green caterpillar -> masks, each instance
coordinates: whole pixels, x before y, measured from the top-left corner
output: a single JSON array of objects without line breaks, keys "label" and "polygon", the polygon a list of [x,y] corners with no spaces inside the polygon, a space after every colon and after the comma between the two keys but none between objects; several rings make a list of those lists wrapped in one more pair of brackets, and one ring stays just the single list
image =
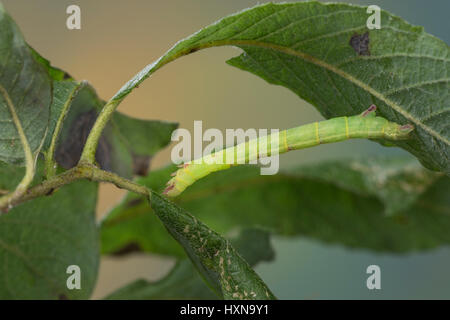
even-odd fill
[{"label": "green caterpillar", "polygon": [[[170,197],[174,197],[180,194],[189,186],[199,179],[213,172],[227,169],[236,164],[252,162],[261,157],[259,147],[261,143],[266,143],[268,152],[262,155],[267,156],[277,153],[279,154],[293,150],[306,148],[322,144],[343,141],[348,139],[359,138],[398,140],[406,139],[414,128],[411,124],[401,125],[389,121],[384,118],[375,116],[376,105],[372,105],[360,115],[348,117],[340,117],[301,126],[278,132],[278,143],[272,149],[270,145],[272,139],[270,135],[251,140],[222,150],[193,161],[183,164],[176,172],[172,174],[173,178],[168,181],[164,194]],[[234,163],[225,163],[226,155],[233,155]],[[216,159],[221,159],[221,163],[212,163]]]}]

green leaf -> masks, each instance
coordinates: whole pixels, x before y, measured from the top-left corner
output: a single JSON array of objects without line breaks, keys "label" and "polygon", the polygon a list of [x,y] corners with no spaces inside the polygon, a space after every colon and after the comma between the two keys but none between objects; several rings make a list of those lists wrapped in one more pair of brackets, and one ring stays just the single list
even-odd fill
[{"label": "green leaf", "polygon": [[[181,259],[173,268],[167,276],[160,280],[155,282],[150,282],[146,280],[138,280],[117,290],[107,297],[107,299],[116,299],[120,300],[129,299],[137,300],[164,299],[218,299],[207,286],[201,278],[190,261],[186,259]],[[270,242],[270,235],[265,231],[258,229],[245,229],[240,232],[238,237],[231,239],[232,244],[250,265],[254,266],[262,261],[271,261],[274,257],[274,252]]]},{"label": "green leaf", "polygon": [[[337,243],[350,247],[386,252],[407,252],[432,248],[450,243],[448,229],[450,225],[450,200],[448,196],[450,181],[448,177],[425,170],[416,160],[397,158],[375,158],[370,159],[330,161],[283,171],[276,176],[260,176],[259,168],[242,166],[213,174],[198,181],[176,199],[177,203],[222,235],[236,227],[262,226],[276,234],[287,236],[303,236],[331,243]],[[147,207],[146,200],[130,193],[102,222],[102,253],[117,252],[131,244],[143,251],[180,256],[179,248],[164,232],[161,225]],[[157,191],[162,190],[176,166],[172,166],[153,172],[137,181]]]},{"label": "green leaf", "polygon": [[[90,297],[96,281],[99,263],[99,250],[98,231],[95,221],[95,212],[97,196],[97,184],[83,181],[63,187],[51,196],[34,199],[15,208],[0,217],[0,259],[4,276],[0,278],[0,299],[86,299]],[[66,283],[70,275],[66,271],[70,265],[79,265],[81,272],[81,290],[68,290]]]},{"label": "green leaf", "polygon": [[78,82],[74,81],[66,80],[53,80],[53,97],[51,106],[50,111],[50,115],[48,131],[44,144],[42,149],[45,151],[49,148],[54,134],[55,129],[65,105],[69,104],[68,109],[72,101],[76,95],[77,91],[82,84]]},{"label": "green leaf", "polygon": [[217,233],[183,209],[156,193],[152,191],[149,199],[153,210],[172,236],[184,249],[186,253],[202,276],[214,292],[226,299],[276,299],[269,289],[250,266],[239,254],[229,242]]},{"label": "green leaf", "polygon": [[384,206],[384,211],[386,215],[394,215],[410,208],[424,192],[439,179],[440,175],[431,173],[421,168],[417,162],[408,157],[399,157],[387,158],[377,157],[379,158],[367,159],[365,161],[337,162],[328,162],[311,166],[301,167],[288,172],[292,175],[298,175],[304,178],[311,179],[334,184],[342,188],[363,196],[368,195],[376,197]]},{"label": "green leaf", "polygon": [[[8,193],[13,192],[16,187],[20,182],[25,173],[25,167],[10,164],[0,161],[0,195]],[[35,175],[30,187],[35,185],[43,181],[44,173],[44,162],[38,159],[36,166],[36,170]]]},{"label": "green leaf", "polygon": [[10,163],[23,164],[25,155],[22,143],[19,136],[18,130],[7,102],[8,99],[5,94],[9,97],[32,152],[34,153],[39,150],[46,133],[48,123],[51,100],[51,81],[47,71],[34,57],[24,40],[18,28],[0,3],[0,85],[4,93],[0,93],[0,160]]},{"label": "green leaf", "polygon": [[171,133],[178,127],[178,123],[173,123],[155,120],[145,120],[133,118],[115,111],[111,120],[111,126],[113,127],[114,133],[121,141],[131,155],[133,160],[133,173],[143,176],[147,174],[148,167],[151,157],[166,146],[171,142]]},{"label": "green leaf", "polygon": [[47,69],[50,76],[54,81],[71,80],[73,80],[71,76],[69,74],[62,70],[51,65],[50,61],[41,56],[39,53],[30,46],[29,47],[29,48],[31,52],[37,61],[46,69]]},{"label": "green leaf", "polygon": [[282,4],[265,4],[237,13],[201,30],[185,40],[179,42],[160,59],[146,67],[119,90],[114,99],[121,101],[140,83],[168,62],[201,49],[218,46],[236,46],[245,50],[242,55],[227,62],[231,65],[249,71],[274,84],[285,86],[313,105],[327,118],[362,113],[370,104],[377,104],[380,115],[390,120],[402,124],[411,123],[416,128],[410,140],[394,143],[415,155],[427,167],[450,174],[450,132],[448,124],[450,120],[449,59],[449,47],[442,41],[424,32],[423,28],[410,25],[400,18],[385,11],[381,11],[381,29],[367,30],[366,23],[369,17],[365,7],[335,3],[325,4],[314,1]]},{"label": "green leaf", "polygon": [[[327,118],[359,113],[372,104],[377,105],[381,116],[401,124],[412,123],[415,127],[411,140],[394,143],[418,157],[425,166],[450,174],[450,132],[448,124],[450,120],[449,65],[449,47],[442,41],[424,32],[422,27],[411,26],[403,20],[385,11],[381,11],[381,30],[368,30],[366,26],[368,15],[365,8],[339,4],[302,3],[293,5],[289,10],[287,5],[268,5],[252,11],[253,21],[244,34],[238,35],[239,39],[251,40],[249,44],[242,44],[244,54],[227,62],[231,65],[258,75],[270,83],[285,86],[312,104]],[[368,32],[370,54],[364,55],[358,54],[350,44],[351,39],[362,36]],[[260,23],[264,19],[264,27]]]}]

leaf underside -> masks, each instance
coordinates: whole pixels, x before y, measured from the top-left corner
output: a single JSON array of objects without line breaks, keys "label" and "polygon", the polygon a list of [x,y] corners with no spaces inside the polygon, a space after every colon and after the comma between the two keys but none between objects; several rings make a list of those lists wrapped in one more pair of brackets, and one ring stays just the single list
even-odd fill
[{"label": "leaf underside", "polygon": [[[6,13],[0,3],[0,84],[6,91],[12,103],[33,153],[39,150],[46,133],[52,96],[51,81],[47,71],[35,58],[12,19]],[[0,160],[10,163],[23,165],[24,161],[24,153],[22,144],[5,97],[0,93]]]},{"label": "leaf underside", "polygon": [[[99,251],[98,230],[95,220],[95,214],[97,195],[97,184],[84,181],[74,183],[60,189],[51,196],[34,199],[11,210],[6,214],[0,216],[0,265],[4,276],[0,278],[0,299],[86,299],[90,297],[96,282],[99,263]],[[66,271],[70,265],[78,265],[81,270],[81,290],[69,290],[66,283],[70,275]]]},{"label": "leaf underside", "polygon": [[[450,134],[449,47],[442,41],[424,32],[423,28],[412,26],[385,11],[381,11],[381,30],[368,30],[366,26],[368,15],[364,8],[339,4],[299,3],[291,5],[269,5],[252,10],[252,19],[235,18],[223,23],[220,33],[227,32],[230,39],[249,39],[249,44],[238,45],[244,50],[244,54],[229,60],[229,64],[258,75],[270,83],[285,86],[312,104],[327,118],[360,113],[371,104],[377,105],[381,116],[401,124],[411,123],[416,127],[411,140],[394,143],[418,157],[425,166],[450,174]],[[368,53],[363,54],[352,46],[351,39],[368,34]],[[234,30],[237,24],[245,24],[238,34]],[[214,36],[208,35],[206,39]]]}]

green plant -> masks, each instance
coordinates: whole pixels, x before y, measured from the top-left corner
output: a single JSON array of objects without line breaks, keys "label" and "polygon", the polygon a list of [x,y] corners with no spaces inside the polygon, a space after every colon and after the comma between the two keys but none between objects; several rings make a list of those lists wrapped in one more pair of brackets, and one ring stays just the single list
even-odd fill
[{"label": "green plant", "polygon": [[[101,101],[88,83],[76,81],[63,71],[56,68],[26,44],[13,21],[0,5],[0,191],[0,207],[5,213],[0,218],[0,258],[7,276],[0,278],[0,298],[89,298],[95,283],[100,252],[99,233],[102,253],[110,254],[134,244],[142,251],[176,256],[180,261],[166,278],[156,283],[138,281],[112,294],[109,298],[186,298],[271,299],[275,296],[250,266],[274,256],[268,240],[270,233],[292,236],[300,234],[347,245],[381,251],[401,252],[430,248],[450,242],[449,187],[449,81],[447,77],[449,48],[444,42],[386,12],[381,12],[381,30],[368,30],[366,8],[348,5],[304,2],[288,4],[264,4],[225,18],[178,43],[157,61],[147,66],[125,85],[107,102]],[[173,201],[160,195],[176,166],[146,173],[149,157],[168,144],[176,124],[159,121],[147,121],[130,118],[116,111],[117,106],[143,81],[167,63],[201,49],[228,45],[242,48],[243,54],[228,61],[230,65],[249,71],[272,83],[287,87],[316,107],[328,121],[328,126],[341,137],[330,142],[341,140],[364,128],[359,138],[374,138],[382,144],[398,146],[412,153],[428,170],[411,158],[366,159],[318,164],[287,171],[275,176],[259,176],[254,167],[239,167],[212,175],[195,183]],[[107,182],[131,191],[98,226],[95,222],[97,182]],[[83,270],[83,290],[69,290],[66,286],[66,267],[75,264]],[[377,105],[379,117],[357,117],[372,104]],[[294,134],[286,147],[309,140]],[[230,239],[221,235],[235,229],[241,230],[238,236]],[[355,123],[347,133],[345,126],[337,123],[350,120]],[[210,170],[201,164],[199,178]],[[393,127],[396,134],[383,131],[387,124]],[[208,286],[195,274],[194,266]],[[183,283],[183,290],[173,285]],[[145,177],[133,179],[137,173]]]}]

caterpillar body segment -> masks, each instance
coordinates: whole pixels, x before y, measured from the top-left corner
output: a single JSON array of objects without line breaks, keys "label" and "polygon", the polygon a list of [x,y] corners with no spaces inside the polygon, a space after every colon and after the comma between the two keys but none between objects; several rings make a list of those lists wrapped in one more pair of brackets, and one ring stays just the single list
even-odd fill
[{"label": "caterpillar body segment", "polygon": [[179,170],[176,171],[172,179],[168,183],[164,193],[165,194],[172,197],[178,195],[191,185],[196,181],[216,171],[224,170],[230,168],[232,164],[206,164],[186,163],[181,165]]},{"label": "caterpillar body segment", "polygon": [[273,134],[255,139],[233,146],[184,164],[173,174],[173,178],[168,181],[164,194],[170,197],[177,196],[196,181],[214,172],[227,169],[234,165],[249,163],[255,163],[257,159],[275,154],[279,154],[294,150],[311,147],[322,144],[343,141],[348,139],[359,138],[395,140],[407,139],[410,133],[415,128],[411,125],[400,125],[384,118],[375,116],[376,107],[372,105],[360,115],[347,117],[339,117],[296,127]]}]

